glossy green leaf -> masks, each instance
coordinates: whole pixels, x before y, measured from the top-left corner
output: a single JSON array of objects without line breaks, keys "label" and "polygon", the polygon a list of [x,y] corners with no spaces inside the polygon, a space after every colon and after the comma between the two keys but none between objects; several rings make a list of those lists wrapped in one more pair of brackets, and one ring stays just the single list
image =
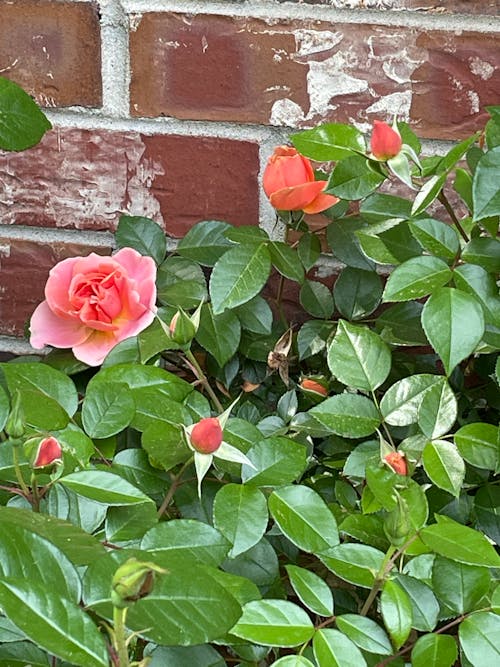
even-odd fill
[{"label": "glossy green leaf", "polygon": [[318,237],[311,232],[305,232],[300,238],[297,248],[299,258],[306,272],[310,270],[316,263],[320,256],[321,250],[321,243]]},{"label": "glossy green leaf", "polygon": [[187,382],[180,377],[161,368],[149,365],[146,366],[134,363],[124,363],[105,369],[101,369],[93,382],[116,382],[127,384],[130,388],[134,397],[135,390],[155,387],[169,398],[173,400],[181,402],[193,391],[193,387]]},{"label": "glossy green leaf", "polygon": [[387,281],[383,295],[383,301],[407,301],[416,299],[430,294],[447,283],[452,278],[452,272],[444,261],[436,257],[424,255],[410,259],[394,269]]},{"label": "glossy green leaf", "polygon": [[466,424],[456,431],[454,435],[454,442],[463,458],[469,463],[479,468],[490,470],[497,470],[500,466],[500,447],[499,430],[498,426],[486,423],[477,422]]},{"label": "glossy green leaf", "polygon": [[430,439],[439,438],[448,432],[454,424],[457,417],[457,400],[447,381],[443,378],[442,382],[435,384],[425,393],[418,409],[418,424],[423,433]]},{"label": "glossy green leaf", "polygon": [[206,220],[198,223],[189,229],[186,234],[179,242],[177,248],[177,253],[182,257],[197,262],[202,265],[212,267],[218,260],[233,244],[226,238],[225,232],[232,228],[228,223],[215,220]]},{"label": "glossy green leaf", "polygon": [[0,76],[0,115],[2,122],[0,126],[0,149],[8,151],[21,151],[33,146],[39,142],[47,130],[51,129],[51,124],[32,97],[13,81]]},{"label": "glossy green leaf", "polygon": [[291,140],[295,147],[301,154],[314,160],[323,161],[341,160],[351,155],[355,151],[365,152],[365,143],[363,135],[358,129],[351,125],[332,123],[324,123],[312,129],[302,131],[291,136]]},{"label": "glossy green leaf", "polygon": [[284,535],[297,546],[304,551],[318,554],[338,544],[339,540],[337,525],[333,515],[324,501],[319,494],[309,487],[302,485],[280,487],[273,492],[268,500],[269,510],[273,518]]},{"label": "glossy green leaf", "polygon": [[258,586],[267,588],[275,582],[279,576],[279,565],[277,556],[275,550],[264,537],[261,541],[247,551],[232,559],[227,559],[223,564],[223,569],[227,572],[244,577]]},{"label": "glossy green leaf", "polygon": [[363,588],[371,588],[380,569],[384,559],[384,553],[368,545],[352,543],[344,543],[329,549],[326,553],[321,555],[320,558],[325,565],[337,576],[344,580]]},{"label": "glossy green leaf", "polygon": [[266,498],[260,490],[254,487],[235,484],[227,484],[220,489],[215,498],[213,510],[214,527],[233,545],[228,557],[234,557],[246,551],[260,541],[266,531],[268,520],[268,514]]},{"label": "glossy green leaf", "polygon": [[460,646],[467,658],[474,667],[481,667],[485,665],[496,665],[500,659],[500,616],[490,612],[480,612],[471,615],[462,621],[458,631]]},{"label": "glossy green leaf", "polygon": [[354,642],[349,639],[346,635],[339,631],[331,628],[322,628],[316,631],[313,640],[313,645],[314,655],[319,667],[350,667],[355,665],[358,667],[366,667],[367,663],[363,655]]},{"label": "glossy green leaf", "polygon": [[364,437],[372,434],[380,424],[380,417],[374,403],[364,396],[347,393],[332,396],[311,409],[309,413],[319,422],[328,428],[332,433],[349,438],[355,438]]},{"label": "glossy green leaf", "polygon": [[412,216],[416,216],[424,211],[438,196],[446,181],[447,173],[443,173],[434,175],[427,181],[416,196],[413,203],[411,212]]},{"label": "glossy green leaf", "polygon": [[362,319],[370,314],[376,309],[380,302],[383,290],[381,280],[377,273],[373,271],[368,271],[351,267],[345,267],[338,276],[335,282],[333,292],[334,299],[337,310],[348,320]]},{"label": "glossy green leaf", "polygon": [[133,216],[121,215],[115,235],[115,237],[118,248],[131,247],[143,255],[152,257],[158,266],[164,260],[166,251],[166,238],[165,233],[159,224],[148,218],[139,216]]},{"label": "glossy green leaf", "polygon": [[376,320],[375,327],[384,341],[391,345],[405,346],[422,345],[427,345],[428,341],[421,325],[421,312],[424,305],[417,301],[410,301],[408,302],[400,302],[388,308],[381,313]]},{"label": "glossy green leaf", "polygon": [[345,385],[362,390],[373,391],[383,383],[389,374],[391,363],[391,353],[389,348],[376,333],[366,327],[353,325],[343,320],[339,320],[335,336],[328,349],[327,359],[330,370],[335,377]]},{"label": "glossy green leaf", "polygon": [[432,582],[433,590],[439,601],[455,614],[460,615],[472,611],[484,595],[488,593],[490,586],[490,574],[486,568],[464,564],[441,556],[435,556],[432,572]]},{"label": "glossy green leaf", "polygon": [[95,381],[89,387],[83,403],[82,412],[82,421],[86,432],[93,438],[104,438],[112,436],[126,428],[131,422],[135,413],[135,404],[129,387],[125,384],[113,382]]},{"label": "glossy green leaf", "polygon": [[412,232],[424,249],[435,255],[449,260],[453,260],[458,252],[460,247],[459,236],[453,227],[438,220],[431,218],[421,218],[410,221],[409,225]]},{"label": "glossy green leaf", "polygon": [[180,427],[164,422],[160,421],[152,424],[143,432],[141,440],[142,446],[149,456],[153,465],[158,466],[167,471],[179,463],[184,463],[192,456],[192,452],[188,447],[186,443]]},{"label": "glossy green leaf", "polygon": [[234,310],[240,322],[242,328],[257,334],[267,335],[271,333],[273,315],[268,302],[259,295]]},{"label": "glossy green leaf", "polygon": [[361,248],[356,232],[367,227],[367,224],[359,218],[347,218],[336,221],[332,221],[327,228],[327,238],[328,244],[334,256],[347,265],[369,271],[373,270],[375,265],[364,253]]},{"label": "glossy green leaf", "polygon": [[332,616],[334,609],[334,602],[331,589],[323,579],[313,572],[292,564],[287,564],[285,568],[289,577],[290,583],[301,602],[314,613],[323,616]]},{"label": "glossy green leaf", "polygon": [[380,601],[381,614],[386,628],[391,638],[394,647],[398,649],[405,643],[411,631],[413,620],[413,615],[411,602],[407,592],[395,581],[390,579],[386,581],[382,590]]},{"label": "glossy green leaf", "polygon": [[130,505],[147,502],[151,503],[153,501],[148,496],[131,484],[114,473],[102,470],[83,470],[69,474],[60,478],[57,483],[62,484],[83,496],[107,505]]},{"label": "glossy green leaf", "polygon": [[422,251],[421,245],[416,241],[410,230],[407,222],[396,219],[390,219],[358,230],[356,233],[363,251],[368,257],[380,264],[396,265],[421,255]]},{"label": "glossy green leaf", "polygon": [[206,279],[199,264],[184,257],[176,256],[170,256],[158,267],[157,282],[158,298],[161,304],[189,310],[195,308],[207,298]]},{"label": "glossy green leaf", "polygon": [[0,387],[0,430],[3,430],[9,414],[10,409],[9,400],[7,394],[1,385]]},{"label": "glossy green leaf", "polygon": [[361,202],[360,207],[360,213],[364,219],[371,223],[381,222],[390,219],[407,219],[411,217],[411,202],[403,198],[385,193],[375,192]]},{"label": "glossy green leaf", "polygon": [[107,506],[79,495],[60,484],[55,484],[45,498],[42,506],[45,512],[50,515],[57,518],[69,521],[74,525],[84,530],[91,534],[103,524],[106,514]]},{"label": "glossy green leaf", "polygon": [[304,445],[284,436],[272,436],[269,438],[261,439],[247,451],[246,455],[255,468],[243,463],[241,476],[244,483],[248,482],[255,486],[278,486],[295,481],[303,472],[307,464],[307,452]]},{"label": "glossy green leaf", "polygon": [[48,589],[39,582],[27,581],[18,578],[6,579],[0,582],[0,604],[7,616],[35,643],[52,654],[80,667],[108,667],[108,654],[104,638],[88,615],[74,602],[60,596],[56,590]]},{"label": "glossy green leaf", "polygon": [[458,653],[456,642],[452,636],[443,634],[427,634],[420,637],[414,645],[411,654],[412,663],[413,667],[452,667],[455,663]]},{"label": "glossy green leaf", "polygon": [[405,426],[417,422],[418,418],[418,412],[425,395],[430,389],[434,385],[442,383],[442,377],[437,375],[425,374],[417,374],[398,381],[389,388],[384,395],[380,403],[380,410],[386,422],[392,425],[399,426]]},{"label": "glossy green leaf", "polygon": [[214,314],[218,315],[227,309],[235,307],[245,303],[258,294],[268,278],[271,267],[271,260],[269,250],[265,243],[252,245],[243,245],[230,249],[218,260],[213,269],[210,281],[210,294]]},{"label": "glossy green leaf", "polygon": [[227,362],[236,352],[240,343],[241,329],[239,320],[235,313],[230,310],[225,311],[218,315],[214,314],[211,304],[204,304],[201,311],[200,325],[196,334],[196,339],[216,360],[220,366],[224,366]]},{"label": "glossy green leaf", "polygon": [[456,289],[443,287],[434,291],[424,306],[422,313],[422,324],[428,340],[443,362],[447,375],[451,374],[456,365],[472,353],[481,339],[484,331],[484,320],[482,308],[478,300],[471,295]]},{"label": "glossy green leaf", "polygon": [[[492,273],[496,273],[500,272],[500,241],[494,238],[486,237],[479,237],[473,239],[466,244],[462,252],[462,259],[467,262],[481,266],[487,271]],[[500,155],[500,146],[499,153]]]},{"label": "glossy green leaf", "polygon": [[423,528],[420,533],[421,539],[437,554],[462,563],[486,567],[500,567],[500,557],[485,536],[472,528],[462,525],[446,517],[437,515],[438,523]]},{"label": "glossy green leaf", "polygon": [[150,659],[147,667],[163,667],[170,665],[177,667],[208,667],[226,667],[226,663],[220,654],[211,645],[205,644],[204,645],[183,647],[179,646],[156,646],[148,655]]},{"label": "glossy green leaf", "polygon": [[297,335],[297,346],[300,360],[308,358],[323,351],[326,347],[326,341],[332,329],[332,323],[319,320],[309,320],[302,325]]},{"label": "glossy green leaf", "polygon": [[431,442],[428,442],[423,451],[423,455],[422,460],[424,468],[428,476],[433,483],[457,498],[460,493],[465,474],[465,465],[455,446],[447,441],[443,440],[435,440]]},{"label": "glossy green leaf", "polygon": [[476,516],[478,528],[484,532],[497,546],[500,545],[500,487],[488,484],[481,487],[477,492],[474,498],[474,509]]},{"label": "glossy green leaf", "polygon": [[123,506],[109,507],[107,512],[105,526],[105,532],[107,541],[111,543],[125,542],[142,538],[144,534],[148,529],[157,524],[158,520],[157,509],[153,503],[145,503]]},{"label": "glossy green leaf", "polygon": [[300,302],[305,311],[314,317],[326,319],[332,315],[334,307],[332,291],[322,283],[310,280],[305,280],[301,288],[299,296]]},{"label": "glossy green leaf", "polygon": [[336,617],[337,627],[361,649],[368,652],[383,655],[392,655],[392,649],[391,644],[384,630],[374,621],[366,617],[355,614],[344,614]]},{"label": "glossy green leaf", "polygon": [[337,163],[333,170],[329,179],[326,191],[329,193],[346,200],[356,200],[364,198],[372,192],[385,180],[385,176],[372,168],[371,162],[364,157],[359,155],[355,155],[346,158]]},{"label": "glossy green leaf", "polygon": [[272,663],[272,667],[314,667],[313,663],[303,656],[297,654],[295,655],[290,655],[284,656],[276,661]]},{"label": "glossy green leaf", "polygon": [[437,623],[440,609],[439,604],[433,591],[427,584],[412,576],[404,574],[398,573],[396,579],[401,588],[405,590],[409,598],[412,610],[412,627],[423,632],[430,632],[435,628]]},{"label": "glossy green leaf", "polygon": [[487,217],[500,214],[500,147],[496,147],[486,153],[480,158],[475,171],[473,179],[473,188],[472,192],[474,207],[474,221],[482,220]]},{"label": "glossy green leaf", "polygon": [[27,664],[31,667],[51,667],[51,659],[48,653],[40,649],[30,642],[26,641],[15,641],[5,644],[0,644],[0,667],[26,667]]},{"label": "glossy green leaf", "polygon": [[300,283],[304,282],[304,270],[296,250],[284,242],[272,241],[269,245],[269,249],[272,263],[279,273],[291,280]]},{"label": "glossy green leaf", "polygon": [[243,608],[243,613],[235,626],[231,628],[231,633],[243,639],[264,645],[286,647],[293,647],[304,643],[310,640],[314,633],[314,627],[309,617],[305,611],[293,603],[285,600],[266,599],[249,602]]}]

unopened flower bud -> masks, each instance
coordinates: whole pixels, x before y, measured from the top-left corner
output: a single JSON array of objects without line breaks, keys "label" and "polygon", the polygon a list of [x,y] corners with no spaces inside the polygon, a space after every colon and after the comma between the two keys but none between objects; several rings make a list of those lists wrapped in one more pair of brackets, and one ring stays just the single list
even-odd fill
[{"label": "unopened flower bud", "polygon": [[190,316],[181,309],[179,309],[172,318],[169,325],[169,334],[173,341],[182,346],[189,344],[193,339],[196,334],[197,329]]},{"label": "unopened flower bud", "polygon": [[189,436],[190,443],[193,449],[203,454],[210,454],[216,451],[221,445],[223,437],[223,432],[218,418],[214,417],[201,419],[192,429]]},{"label": "unopened flower bud", "polygon": [[400,475],[406,476],[408,473],[408,469],[406,459],[404,455],[399,452],[392,451],[384,456],[384,460],[394,472]]},{"label": "unopened flower bud", "polygon": [[326,387],[321,383],[317,380],[310,378],[303,378],[300,383],[300,387],[305,393],[310,394],[314,396],[327,397],[328,395],[328,391]]},{"label": "unopened flower bud", "polygon": [[143,562],[139,561],[135,558],[130,558],[117,569],[112,579],[111,601],[115,607],[124,608],[129,606],[134,602],[146,596],[151,592],[154,582],[154,573],[166,573],[166,570],[151,562]]},{"label": "unopened flower bud", "polygon": [[21,405],[21,397],[19,391],[15,391],[12,401],[12,405],[10,413],[5,424],[4,430],[10,438],[15,439],[21,438],[25,432],[24,417],[24,412]]},{"label": "unopened flower bud", "polygon": [[375,120],[371,140],[371,151],[373,156],[377,159],[382,161],[386,161],[398,155],[402,147],[402,139],[398,132],[392,128],[385,122]]},{"label": "unopened flower bud", "polygon": [[400,547],[406,540],[411,529],[411,524],[409,516],[409,509],[405,500],[398,494],[397,497],[397,504],[395,509],[387,513],[384,523],[384,531],[391,544],[396,547]]},{"label": "unopened flower bud", "polygon": [[43,468],[61,462],[62,458],[62,449],[58,440],[53,435],[40,440],[36,439],[32,439],[26,442],[24,446],[26,454],[32,462],[31,464],[34,469]]}]

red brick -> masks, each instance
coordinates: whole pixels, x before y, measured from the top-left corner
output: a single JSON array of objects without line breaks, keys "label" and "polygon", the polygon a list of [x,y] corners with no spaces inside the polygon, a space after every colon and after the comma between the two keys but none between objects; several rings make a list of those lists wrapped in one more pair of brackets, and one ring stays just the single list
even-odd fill
[{"label": "red brick", "polygon": [[196,222],[203,219],[221,219],[236,225],[258,224],[259,172],[258,144],[251,142],[202,137],[161,135],[148,136],[133,132],[122,132],[57,128],[47,134],[38,146],[20,153],[0,153],[0,218],[3,224],[19,224],[44,227],[62,227],[99,230],[114,229],[122,212],[151,217],[163,225],[168,235],[180,237]]},{"label": "red brick", "polygon": [[0,227],[0,334],[5,335],[23,336],[26,324],[35,308],[44,297],[44,287],[50,269],[59,261],[68,257],[86,255],[93,251],[99,254],[110,254],[111,249],[70,242],[37,242],[29,240],[13,239],[3,235]]},{"label": "red brick", "polygon": [[79,3],[49,0],[0,0],[0,24],[3,28],[0,43],[0,73],[16,82],[32,94],[40,105],[50,107],[77,105],[91,107],[100,105],[102,97],[100,71],[101,62],[100,51],[100,30],[97,2]]},{"label": "red brick", "polygon": [[[381,9],[394,10],[411,9],[438,15],[453,13],[494,15],[498,15],[500,11],[500,0],[356,0],[344,0],[295,0],[295,2],[319,5],[334,5],[339,7],[369,9]],[[290,0],[279,0],[282,2],[290,2]]]},{"label": "red brick", "polygon": [[425,31],[416,28],[362,24],[333,24],[315,21],[267,21],[248,18],[174,14],[146,13],[134,26],[131,36],[131,57],[132,67],[131,102],[133,114],[145,116],[167,115],[182,118],[299,126],[312,126],[322,122],[366,122],[368,127],[374,118],[408,117],[422,137],[459,138],[481,127],[486,117],[484,106],[497,103],[500,80],[500,54],[495,35],[472,32]]}]

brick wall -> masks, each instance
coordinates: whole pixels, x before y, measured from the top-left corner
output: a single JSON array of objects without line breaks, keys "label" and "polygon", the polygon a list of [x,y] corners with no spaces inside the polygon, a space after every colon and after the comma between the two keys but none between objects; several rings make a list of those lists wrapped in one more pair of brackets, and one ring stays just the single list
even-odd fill
[{"label": "brick wall", "polygon": [[108,252],[121,211],[156,219],[172,239],[181,237],[192,224],[203,219],[223,219],[235,224],[259,224],[271,230],[275,218],[260,189],[260,173],[273,147],[287,138],[291,128],[311,126],[323,121],[352,122],[368,130],[374,118],[391,119],[394,114],[410,122],[425,142],[426,152],[439,152],[484,124],[484,106],[497,103],[500,80],[499,23],[500,0],[179,0],[0,0],[0,74],[20,83],[45,108],[54,128],[37,147],[22,153],[0,153],[0,350],[22,351],[29,348],[22,340],[25,322],[41,298],[48,269],[61,258],[91,251]]}]

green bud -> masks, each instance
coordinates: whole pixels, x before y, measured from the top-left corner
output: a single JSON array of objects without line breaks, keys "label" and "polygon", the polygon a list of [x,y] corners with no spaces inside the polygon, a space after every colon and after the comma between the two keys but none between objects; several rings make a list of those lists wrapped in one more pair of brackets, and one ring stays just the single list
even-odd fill
[{"label": "green bud", "polygon": [[133,602],[146,596],[151,592],[153,586],[155,573],[166,573],[166,570],[151,562],[143,562],[139,561],[135,558],[130,558],[117,569],[113,577],[112,583],[111,598],[112,603],[115,607],[122,608],[130,606]]},{"label": "green bud", "polygon": [[173,341],[182,346],[187,345],[192,341],[197,331],[197,326],[190,316],[181,308],[173,316],[169,326],[169,334]]},{"label": "green bud", "polygon": [[409,509],[406,501],[397,493],[397,504],[395,509],[387,513],[384,522],[384,531],[391,544],[396,547],[402,546],[406,540],[412,527],[411,524],[409,514]]},{"label": "green bud", "polygon": [[17,389],[13,395],[11,411],[5,425],[4,429],[10,439],[18,439],[22,437],[25,431],[24,414],[21,403],[21,397],[20,393]]}]

